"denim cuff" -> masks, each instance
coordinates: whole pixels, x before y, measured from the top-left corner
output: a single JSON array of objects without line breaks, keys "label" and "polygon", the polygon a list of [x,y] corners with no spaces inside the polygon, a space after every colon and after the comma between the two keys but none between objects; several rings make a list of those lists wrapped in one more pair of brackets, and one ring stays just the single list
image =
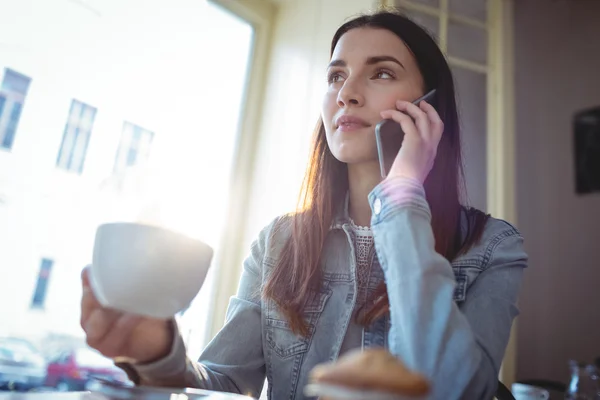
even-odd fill
[{"label": "denim cuff", "polygon": [[424,213],[427,218],[431,219],[431,213],[425,195],[425,190],[421,182],[415,179],[404,177],[394,177],[385,179],[371,191],[368,197],[372,212],[372,226],[388,217],[403,209],[411,209]]},{"label": "denim cuff", "polygon": [[135,363],[130,365],[138,374],[142,381],[152,382],[169,380],[169,378],[181,377],[185,374],[187,366],[187,355],[186,348],[176,323],[173,319],[171,322],[173,330],[173,341],[171,345],[171,349],[167,356],[161,359],[148,363]]}]

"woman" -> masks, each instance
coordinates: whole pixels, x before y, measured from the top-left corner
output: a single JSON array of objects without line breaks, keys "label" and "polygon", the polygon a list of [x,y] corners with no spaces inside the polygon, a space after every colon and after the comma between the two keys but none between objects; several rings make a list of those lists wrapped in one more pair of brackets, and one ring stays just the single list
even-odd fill
[{"label": "woman", "polygon": [[[302,399],[309,372],[318,363],[333,360],[353,348],[385,346],[411,369],[430,379],[433,399],[487,399],[493,395],[513,319],[517,314],[517,297],[527,257],[522,248],[522,237],[512,226],[459,203],[461,168],[459,129],[452,76],[444,56],[430,36],[410,20],[398,14],[381,12],[356,18],[342,25],[333,38],[325,97],[298,213],[278,218],[260,233],[245,264],[238,293],[230,302],[225,326],[205,349],[198,363],[186,358],[184,346],[174,323],[139,318],[99,307],[83,273],[82,323],[89,344],[118,362],[137,383],[165,386],[192,386],[259,396],[266,376],[270,399]],[[387,179],[381,180],[374,136],[375,125],[383,119],[398,121],[405,134],[400,150],[392,161]],[[423,100],[418,106],[410,103],[432,89],[438,90],[433,105]]]}]

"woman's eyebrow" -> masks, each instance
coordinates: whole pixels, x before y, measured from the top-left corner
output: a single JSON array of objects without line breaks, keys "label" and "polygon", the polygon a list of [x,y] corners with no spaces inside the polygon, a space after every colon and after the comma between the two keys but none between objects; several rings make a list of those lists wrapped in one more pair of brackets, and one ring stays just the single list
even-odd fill
[{"label": "woman's eyebrow", "polygon": [[380,56],[376,56],[370,57],[367,60],[366,64],[369,65],[373,65],[381,62],[390,61],[396,63],[402,67],[404,69],[406,69],[402,63],[396,58],[392,56],[384,55]]},{"label": "woman's eyebrow", "polygon": [[336,59],[331,61],[327,68],[338,67],[346,67],[347,65],[346,61],[340,59]]},{"label": "woman's eyebrow", "polygon": [[[406,69],[402,63],[396,58],[392,56],[384,55],[379,56],[374,56],[367,58],[366,65],[372,65],[388,61],[396,63],[404,69]],[[346,61],[339,59],[335,59],[337,60],[332,60],[328,66],[328,68],[337,67],[346,67],[347,65]]]}]

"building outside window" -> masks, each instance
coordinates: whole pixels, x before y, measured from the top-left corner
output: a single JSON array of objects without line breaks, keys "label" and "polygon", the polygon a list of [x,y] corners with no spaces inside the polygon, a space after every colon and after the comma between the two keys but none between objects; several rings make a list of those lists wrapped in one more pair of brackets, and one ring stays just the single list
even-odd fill
[{"label": "building outside window", "polygon": [[60,168],[70,171],[78,173],[82,172],[92,129],[97,109],[80,101],[73,99],[71,105],[67,122],[65,126],[61,147],[58,156],[56,165]]},{"label": "building outside window", "polygon": [[31,304],[31,308],[38,308],[43,309],[44,307],[47,293],[47,289],[50,276],[54,261],[50,259],[44,258],[41,261],[41,262],[36,285]]},{"label": "building outside window", "polygon": [[8,150],[12,149],[23,106],[29,87],[31,80],[29,77],[5,67],[2,83],[0,86],[0,147]]},{"label": "building outside window", "polygon": [[120,143],[117,152],[114,168],[115,173],[121,172],[128,167],[131,167],[145,162],[148,158],[150,150],[150,146],[154,136],[154,133],[139,126],[126,121],[123,125]]}]

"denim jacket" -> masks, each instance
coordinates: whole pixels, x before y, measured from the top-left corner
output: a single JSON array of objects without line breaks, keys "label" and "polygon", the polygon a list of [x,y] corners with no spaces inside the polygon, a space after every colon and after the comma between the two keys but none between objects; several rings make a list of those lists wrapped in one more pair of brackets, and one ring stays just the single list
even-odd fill
[{"label": "denim jacket", "polygon": [[[374,279],[380,274],[387,284],[390,307],[390,315],[381,318],[363,331],[363,347],[382,346],[401,359],[407,367],[425,375],[432,383],[431,399],[491,399],[495,393],[499,371],[513,321],[517,314],[517,298],[527,257],[522,247],[523,239],[517,230],[506,222],[490,218],[478,243],[450,263],[435,251],[430,211],[422,184],[409,179],[397,178],[382,182],[369,195],[376,255],[372,266]],[[135,375],[138,382],[151,385],[195,387],[250,395],[259,398],[266,377],[268,384],[268,397],[273,400],[306,399],[303,390],[312,367],[336,359],[354,310],[357,294],[353,240],[346,208],[345,214],[336,219],[326,240],[322,256],[323,287],[311,295],[304,311],[310,327],[308,337],[293,334],[286,320],[272,301],[260,298],[261,290],[289,234],[286,224],[277,219],[261,232],[245,262],[238,291],[230,301],[225,325],[204,350],[198,362],[188,359],[180,336],[176,335],[170,354],[165,358],[151,364],[134,365],[130,376]]]}]

